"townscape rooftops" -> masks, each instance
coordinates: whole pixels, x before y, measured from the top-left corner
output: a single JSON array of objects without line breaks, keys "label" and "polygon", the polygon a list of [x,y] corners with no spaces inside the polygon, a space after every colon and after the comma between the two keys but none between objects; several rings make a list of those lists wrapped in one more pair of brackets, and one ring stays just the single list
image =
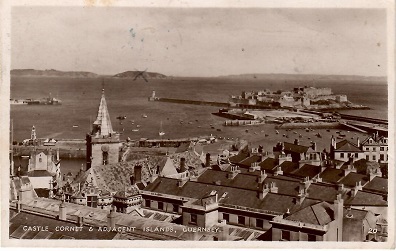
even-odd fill
[{"label": "townscape rooftops", "polygon": [[281,168],[281,170],[285,173],[283,174],[288,174],[293,172],[298,169],[298,163],[295,163],[291,161],[285,161],[279,165]]},{"label": "townscape rooftops", "polygon": [[343,140],[337,143],[336,144],[335,151],[350,152],[362,152],[362,151],[358,146],[351,142],[347,140]]},{"label": "townscape rooftops", "polygon": [[[382,136],[370,135],[361,142],[362,145],[368,145],[366,146],[371,145],[375,146],[378,145],[385,145],[381,143],[385,138],[386,140],[386,137]],[[372,139],[371,143],[370,144],[369,140]]]},{"label": "townscape rooftops", "polygon": [[387,206],[387,201],[385,200],[383,195],[380,195],[371,193],[364,191],[357,191],[356,195],[354,196],[353,197],[350,193],[348,198],[344,201],[344,205],[367,206]]},{"label": "townscape rooftops", "polygon": [[240,165],[250,167],[252,163],[259,162],[261,162],[261,156],[257,155],[253,155],[253,156],[248,157],[242,161],[238,163]]},{"label": "townscape rooftops", "polygon": [[254,190],[257,190],[259,187],[257,180],[257,176],[256,175],[244,174],[240,173],[233,178],[234,179],[230,179],[226,176],[228,176],[229,172],[225,171],[218,171],[211,169],[207,169],[205,172],[198,177],[198,182],[200,182],[210,184],[216,184],[226,186],[242,188]]},{"label": "townscape rooftops", "polygon": [[357,209],[349,208],[348,209],[344,209],[343,213],[344,219],[346,218],[348,219],[353,218],[355,220],[364,220],[369,212],[369,211]]},{"label": "townscape rooftops", "polygon": [[351,187],[355,187],[357,182],[359,182],[360,181],[362,186],[364,186],[369,180],[367,176],[368,175],[359,174],[351,172],[342,179],[341,179],[339,183],[343,184],[346,186]]},{"label": "townscape rooftops", "polygon": [[292,173],[293,176],[304,177],[309,177],[310,179],[314,177],[320,173],[321,172],[321,168],[322,167],[313,165],[307,164],[306,164],[294,171]]},{"label": "townscape rooftops", "polygon": [[277,163],[276,159],[269,157],[267,158],[258,165],[261,167],[261,170],[270,171],[272,171],[275,167],[277,164]]},{"label": "townscape rooftops", "polygon": [[[181,187],[178,187],[177,180],[163,177],[160,177],[146,187],[144,191],[148,191],[178,196],[197,199],[201,198],[210,191],[217,191],[220,197],[226,193],[226,197],[218,202],[225,206],[236,206],[269,211],[276,213],[284,213],[288,210],[286,209],[295,210],[300,207],[296,202],[296,198],[292,196],[273,193],[269,193],[261,200],[258,195],[258,191],[244,189],[204,183],[189,181]],[[306,199],[304,201],[305,205],[316,203],[318,200]],[[273,203],[275,201],[278,203]]]},{"label": "townscape rooftops", "polygon": [[344,176],[344,171],[339,169],[333,168],[329,168],[328,166],[320,175],[320,176],[324,182],[333,183],[338,183]]},{"label": "townscape rooftops", "polygon": [[386,194],[388,193],[388,179],[387,179],[380,177],[376,177],[368,183],[363,187],[364,190],[376,192]]},{"label": "townscape rooftops", "polygon": [[298,153],[306,153],[310,147],[300,145],[286,142],[284,142],[284,150],[289,152]]},{"label": "townscape rooftops", "polygon": [[312,205],[306,207],[290,215],[285,218],[287,220],[297,221],[311,224],[323,226],[328,224],[329,223],[334,220],[334,215],[333,206],[326,202],[319,202],[319,203]]},{"label": "townscape rooftops", "polygon": [[[219,171],[208,169],[198,178],[198,182],[209,184],[232,187],[251,190],[256,191],[262,187],[258,183],[257,176],[249,173],[240,173],[236,175],[233,179],[228,179],[227,176],[228,172],[223,171]],[[278,188],[278,194],[281,194],[291,196],[297,196],[299,192],[299,188],[301,184],[301,180],[290,177],[281,175],[277,176],[273,176],[269,174],[264,180],[262,184],[269,184],[273,182]],[[332,185],[328,185],[321,183],[312,183],[308,189],[308,198],[318,200],[322,200],[326,201],[331,202],[335,200],[338,193],[338,188]]]},{"label": "townscape rooftops", "polygon": [[232,163],[237,164],[248,157],[249,157],[249,154],[247,153],[240,153],[238,154],[233,156],[229,158],[229,161]]}]

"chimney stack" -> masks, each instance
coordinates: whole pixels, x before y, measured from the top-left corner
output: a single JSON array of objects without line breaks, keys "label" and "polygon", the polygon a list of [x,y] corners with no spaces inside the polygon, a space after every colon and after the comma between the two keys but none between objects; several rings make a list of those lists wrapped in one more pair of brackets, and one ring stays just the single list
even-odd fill
[{"label": "chimney stack", "polygon": [[84,217],[82,216],[78,216],[78,222],[77,222],[79,227],[82,227],[84,224]]},{"label": "chimney stack", "polygon": [[300,186],[299,191],[297,203],[300,205],[302,204],[304,200],[308,195],[308,194],[305,188]]},{"label": "chimney stack", "polygon": [[371,181],[376,177],[382,177],[382,173],[381,170],[378,169],[372,170],[373,169],[369,170],[369,181]]},{"label": "chimney stack", "polygon": [[115,215],[116,217],[114,210],[114,206],[110,211],[110,212],[107,216],[107,228],[110,229],[115,228]]},{"label": "chimney stack", "polygon": [[186,160],[183,156],[180,160],[180,172],[185,172],[186,170],[185,164]]},{"label": "chimney stack", "polygon": [[278,187],[277,187],[275,182],[271,182],[270,185],[270,192],[273,193],[278,193]]},{"label": "chimney stack", "polygon": [[137,164],[134,168],[134,182],[136,183],[140,183],[142,182],[141,178],[142,176],[141,172],[142,174],[142,166],[138,165]]},{"label": "chimney stack", "polygon": [[227,178],[229,179],[233,179],[235,178],[237,174],[241,172],[238,168],[237,166],[231,165],[230,168],[232,170],[228,173]]},{"label": "chimney stack", "polygon": [[316,142],[312,142],[311,148],[315,151],[317,150],[317,146]]},{"label": "chimney stack", "polygon": [[211,157],[210,153],[208,153],[206,154],[205,163],[205,167],[209,167],[211,162],[211,158],[209,157]]},{"label": "chimney stack", "polygon": [[66,221],[67,212],[65,203],[63,198],[62,197],[62,201],[60,205],[59,206],[59,219],[65,221]]},{"label": "chimney stack", "polygon": [[360,149],[360,140],[358,136],[357,139],[357,145]]},{"label": "chimney stack", "polygon": [[338,194],[335,201],[334,202],[334,218],[336,223],[337,231],[337,241],[340,242],[342,241],[343,227],[343,202],[342,195],[340,194]]},{"label": "chimney stack", "polygon": [[253,162],[249,168],[249,172],[253,172],[257,170],[260,170],[261,167],[260,167],[258,162]]},{"label": "chimney stack", "polygon": [[261,170],[260,172],[260,176],[258,178],[258,183],[263,183],[263,182],[267,176],[267,175],[265,171],[266,170]]},{"label": "chimney stack", "polygon": [[274,171],[274,176],[281,175],[283,175],[283,170],[282,172],[281,166],[277,166],[276,169],[275,173]]}]

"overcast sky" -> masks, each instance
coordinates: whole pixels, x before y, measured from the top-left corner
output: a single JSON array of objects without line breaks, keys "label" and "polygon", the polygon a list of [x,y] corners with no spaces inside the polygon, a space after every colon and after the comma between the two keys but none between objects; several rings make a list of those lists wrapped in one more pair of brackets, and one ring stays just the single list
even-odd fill
[{"label": "overcast sky", "polygon": [[11,46],[12,51],[11,62],[12,69],[54,69],[66,71],[89,71],[101,74],[114,74],[129,70],[147,70],[175,76],[213,76],[250,73],[327,74],[375,76],[386,76],[386,11],[378,9],[244,9],[161,8],[49,7],[12,7]]}]

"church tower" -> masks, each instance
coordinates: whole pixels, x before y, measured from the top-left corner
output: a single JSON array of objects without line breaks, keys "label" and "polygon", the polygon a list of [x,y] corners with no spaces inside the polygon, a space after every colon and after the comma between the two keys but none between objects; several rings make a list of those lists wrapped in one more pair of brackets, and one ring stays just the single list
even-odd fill
[{"label": "church tower", "polygon": [[119,134],[113,131],[110,118],[108,111],[106,102],[105,98],[104,89],[102,89],[102,95],[99,106],[97,117],[92,126],[92,131],[86,135],[87,159],[86,158],[87,165],[87,170],[94,166],[104,165],[118,163],[119,161],[121,143],[119,138]]}]

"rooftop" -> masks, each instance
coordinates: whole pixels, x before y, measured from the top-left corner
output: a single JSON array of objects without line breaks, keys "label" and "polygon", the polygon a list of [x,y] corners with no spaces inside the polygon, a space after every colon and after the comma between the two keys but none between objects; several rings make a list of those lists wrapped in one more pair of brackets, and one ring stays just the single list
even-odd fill
[{"label": "rooftop", "polygon": [[343,140],[337,143],[336,144],[335,151],[352,152],[360,152],[362,151],[358,146],[351,142],[347,140]]},{"label": "rooftop", "polygon": [[328,224],[329,223],[334,220],[334,215],[333,206],[326,202],[319,202],[319,203],[306,207],[286,217],[285,219],[288,220],[296,221],[306,223],[323,226]]},{"label": "rooftop", "polygon": [[299,153],[306,153],[307,151],[310,147],[300,145],[286,142],[284,142],[284,148],[285,152],[288,151],[288,152]]},{"label": "rooftop", "polygon": [[328,166],[320,175],[320,176],[324,182],[333,183],[338,183],[344,176],[344,170],[333,168],[329,168]]}]

